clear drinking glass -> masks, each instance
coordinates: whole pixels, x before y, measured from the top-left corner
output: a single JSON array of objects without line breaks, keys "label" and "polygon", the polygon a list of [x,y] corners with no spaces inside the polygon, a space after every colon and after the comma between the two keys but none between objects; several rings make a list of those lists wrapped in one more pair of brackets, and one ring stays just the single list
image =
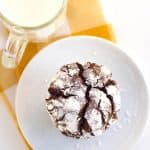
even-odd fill
[{"label": "clear drinking glass", "polygon": [[[39,42],[47,40],[48,37],[51,36],[62,23],[65,19],[66,15],[66,12],[67,0],[63,0],[62,6],[54,17],[46,23],[43,24],[39,26],[30,27],[22,26],[16,24],[7,19],[0,10],[0,20],[7,28],[10,32],[6,43],[5,49],[3,49],[2,58],[2,63],[5,67],[10,68],[15,68],[19,63],[21,59],[23,54],[26,47],[29,42]],[[17,8],[17,5],[16,6]],[[36,5],[35,6],[36,8]]]}]

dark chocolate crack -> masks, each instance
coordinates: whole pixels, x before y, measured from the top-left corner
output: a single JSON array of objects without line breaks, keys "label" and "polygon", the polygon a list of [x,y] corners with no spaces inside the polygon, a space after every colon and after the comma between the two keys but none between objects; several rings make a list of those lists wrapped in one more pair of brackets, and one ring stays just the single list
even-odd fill
[{"label": "dark chocolate crack", "polygon": [[89,105],[91,98],[90,100],[89,93],[91,89],[91,86],[88,86],[86,90],[85,99],[86,97],[86,103],[84,107],[83,107],[79,113],[80,120],[79,121],[78,128],[81,135],[83,135],[82,129],[83,130],[84,130],[88,132],[91,132],[92,130],[87,121],[85,117],[84,118],[87,109]]},{"label": "dark chocolate crack", "polygon": [[62,67],[61,70],[61,71],[66,72],[67,71],[68,76],[71,77],[72,77],[69,72],[69,67],[66,65]]},{"label": "dark chocolate crack", "polygon": [[104,114],[100,107],[101,100],[99,100],[98,106],[97,110],[101,113],[101,119],[104,126],[106,123],[105,119]]},{"label": "dark chocolate crack", "polygon": [[[103,84],[103,88],[95,87],[95,88],[100,90],[101,91],[105,93],[110,102],[111,106],[111,115],[110,113],[109,117],[110,115],[109,120],[112,119],[117,119],[117,115],[115,111],[114,100],[113,101],[113,96],[109,95],[106,88],[107,87],[111,85],[116,85],[116,81],[112,80],[108,80],[108,81],[104,86]],[[107,122],[104,122],[106,129],[109,124],[108,120]],[[104,117],[104,114],[101,110],[101,113],[103,117],[102,118]],[[105,120],[104,118],[103,121]]]},{"label": "dark chocolate crack", "polygon": [[76,96],[77,95],[71,94],[67,94],[65,95],[64,93],[65,89],[68,89],[66,88],[62,89],[64,90],[54,87],[50,87],[48,90],[51,95],[49,99],[46,99],[47,101],[53,99],[58,99],[60,97],[66,98],[66,99],[72,96]]},{"label": "dark chocolate crack", "polygon": [[82,80],[84,85],[85,84],[87,86],[85,82],[86,80],[83,75],[84,69],[82,65],[83,64],[77,63],[76,63],[79,69],[79,76]]},{"label": "dark chocolate crack", "polygon": [[[87,85],[86,82],[86,80],[84,76],[83,75],[84,70],[83,66],[79,63],[77,63],[78,66],[80,70],[79,72],[79,76],[80,76],[83,82],[83,85],[84,83],[87,87],[86,93],[85,95],[87,102],[83,108],[81,110],[79,114],[79,115],[81,118],[79,122],[78,128],[81,135],[83,135],[82,130],[84,130],[90,133],[92,134],[90,135],[93,135],[92,130],[85,117],[84,118],[87,109],[90,103],[91,99],[89,95],[89,93],[92,87],[91,85]],[[99,103],[97,109],[101,114],[101,117],[103,125],[106,124],[104,114],[102,110],[101,110],[99,106],[100,106],[100,102],[101,102],[99,99]],[[93,63],[87,68],[92,68],[92,70],[95,66],[95,63]],[[95,71],[97,69],[94,69],[94,71],[97,75],[100,71],[101,70]],[[98,68],[97,65],[96,67]]]},{"label": "dark chocolate crack", "polygon": [[92,130],[87,121],[85,117],[84,118],[88,105],[89,107],[90,100],[91,100],[89,96],[89,93],[92,87],[90,86],[92,85],[87,85],[86,82],[86,80],[84,76],[83,75],[84,70],[83,66],[79,63],[76,63],[80,71],[79,72],[79,76],[82,80],[83,84],[87,86],[85,94],[86,102],[86,103],[80,111],[79,114],[80,119],[78,125],[78,129],[81,135],[83,135],[83,130],[87,131],[87,132],[91,133]]},{"label": "dark chocolate crack", "polygon": [[66,136],[70,137],[74,137],[78,139],[82,136],[81,135],[77,133],[73,133],[67,130],[60,132]]},{"label": "dark chocolate crack", "polygon": [[110,79],[105,83],[105,87],[107,87],[111,85],[113,86],[114,85],[115,86],[117,84],[115,80],[110,80]]}]

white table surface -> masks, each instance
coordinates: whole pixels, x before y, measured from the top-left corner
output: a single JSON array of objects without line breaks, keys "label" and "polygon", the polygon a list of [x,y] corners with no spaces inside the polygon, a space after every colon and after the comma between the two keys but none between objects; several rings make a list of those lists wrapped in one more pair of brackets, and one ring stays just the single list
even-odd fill
[{"label": "white table surface", "polygon": [[[115,36],[116,34],[118,44],[139,64],[140,68],[142,71],[149,85],[150,81],[150,30],[150,1],[148,0],[101,0],[105,16],[108,21],[108,22],[112,23],[115,31]],[[150,144],[149,140],[150,138],[150,123],[149,123],[145,131],[143,136],[139,141],[135,147],[134,150],[149,150]]]},{"label": "white table surface", "polygon": [[[116,34],[118,44],[136,61],[143,73],[148,83],[150,83],[150,68],[149,70],[150,61],[149,57],[150,53],[150,37],[149,39],[150,31],[150,1],[148,0],[101,0],[102,5],[105,16],[108,21],[108,22],[112,23],[115,31],[115,36]],[[0,109],[0,122],[1,126],[0,131],[0,149],[5,150],[21,150],[26,149],[25,146],[20,139],[18,134],[13,124],[12,123],[10,118],[3,105],[4,104],[1,104]],[[150,142],[149,143],[150,135],[150,122],[144,133],[142,138],[139,141],[135,147],[134,150],[149,150]],[[1,30],[1,24],[0,27],[0,49],[4,44],[6,36],[4,35],[8,34]],[[8,95],[13,95],[15,87],[6,91]],[[8,127],[9,130],[5,131],[4,127]],[[11,102],[14,107],[14,103],[13,98]]]}]

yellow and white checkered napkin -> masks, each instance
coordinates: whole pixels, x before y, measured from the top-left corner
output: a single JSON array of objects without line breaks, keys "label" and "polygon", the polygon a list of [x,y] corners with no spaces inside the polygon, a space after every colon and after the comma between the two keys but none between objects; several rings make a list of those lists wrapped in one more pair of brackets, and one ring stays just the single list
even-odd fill
[{"label": "yellow and white checkered napkin", "polygon": [[[32,149],[26,141],[20,130],[16,119],[14,107],[14,102],[15,88],[16,90],[18,80],[22,72],[26,65],[31,59],[39,50],[55,40],[62,38],[66,36],[75,35],[92,35],[100,37],[102,37],[109,40],[114,41],[114,38],[112,30],[111,25],[107,24],[102,13],[102,10],[100,6],[100,1],[98,0],[69,0],[68,5],[67,13],[67,17],[66,20],[62,26],[57,32],[56,36],[53,39],[49,39],[47,42],[43,43],[30,43],[27,48],[24,54],[23,58],[21,62],[17,68],[13,70],[9,70],[4,68],[0,65],[0,114],[2,110],[3,112],[7,117],[6,116],[5,118],[0,116],[0,122],[6,122],[2,124],[6,128],[3,130],[7,130],[8,127],[8,132],[12,127],[11,131],[14,130],[13,133],[8,133],[8,136],[5,132],[2,136],[0,133],[0,142],[2,137],[4,141],[2,143],[5,147],[4,143],[8,144],[8,142],[12,138],[16,138],[16,141],[12,139],[13,142],[9,142],[10,143],[12,144],[12,150],[23,149]],[[4,135],[10,138],[4,138],[3,138]],[[4,121],[6,120],[6,117],[9,121]],[[14,145],[14,143],[15,141],[17,144]],[[9,123],[11,127],[8,126]],[[21,146],[20,144],[21,141]]]}]

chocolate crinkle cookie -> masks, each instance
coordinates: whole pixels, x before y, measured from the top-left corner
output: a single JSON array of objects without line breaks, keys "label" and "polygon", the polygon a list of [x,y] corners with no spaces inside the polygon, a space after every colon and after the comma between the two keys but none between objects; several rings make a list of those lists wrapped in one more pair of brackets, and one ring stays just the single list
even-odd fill
[{"label": "chocolate crinkle cookie", "polygon": [[79,138],[84,137],[97,136],[102,134],[111,124],[117,120],[117,113],[120,108],[120,95],[118,87],[116,81],[112,80],[112,74],[106,67],[102,65],[98,65],[95,63],[88,62],[84,64],[77,63],[73,63],[62,66],[54,77],[51,82],[48,90],[51,96],[46,100],[47,105],[47,109],[49,113],[51,118],[55,124],[58,129],[65,135],[71,137]]}]

